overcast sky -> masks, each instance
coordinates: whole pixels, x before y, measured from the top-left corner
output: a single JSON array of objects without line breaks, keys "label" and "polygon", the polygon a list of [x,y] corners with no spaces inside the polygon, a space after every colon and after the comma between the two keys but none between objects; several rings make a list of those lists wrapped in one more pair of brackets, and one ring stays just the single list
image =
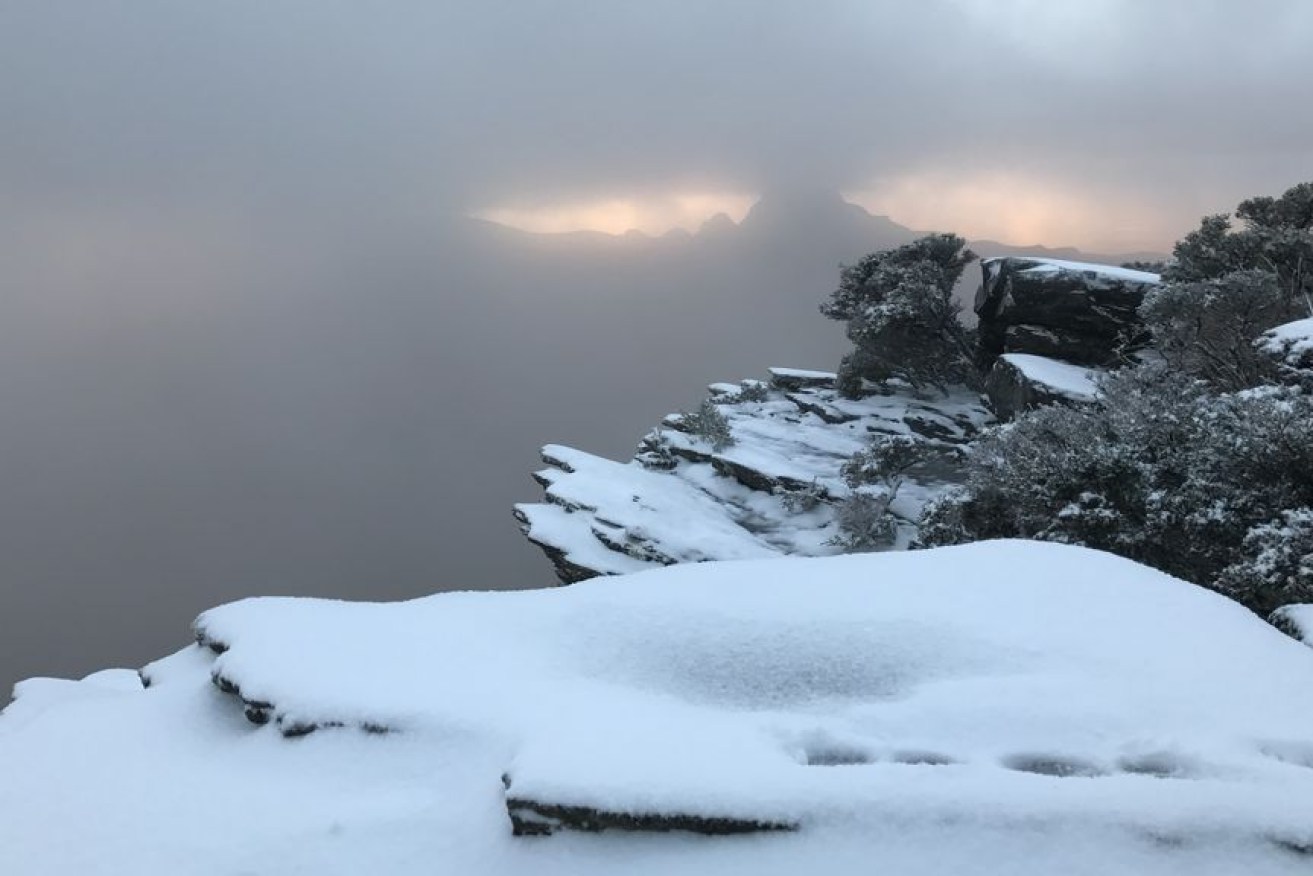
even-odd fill
[{"label": "overcast sky", "polygon": [[[5,0],[0,5],[0,177],[7,216],[167,201],[216,221],[255,197],[362,201],[390,213],[505,208],[559,209],[614,199],[661,200],[673,193],[745,195],[788,180],[833,185],[861,195],[862,203],[914,225],[968,224],[973,236],[1034,236],[1013,241],[1134,249],[1167,244],[1203,212],[1225,208],[1247,194],[1280,190],[1307,175],[1313,151],[1313,117],[1306,110],[1313,73],[1313,5],[1301,0],[976,0],[743,2],[418,2],[174,2],[170,0]],[[1008,217],[997,200],[1010,195],[1027,218]]]},{"label": "overcast sky", "polygon": [[526,250],[522,238],[468,237],[456,217],[477,215],[536,230],[694,227],[719,210],[740,218],[761,192],[830,189],[913,228],[1106,252],[1165,249],[1202,216],[1313,177],[1313,4],[1302,0],[1025,0],[590,2],[0,0],[0,686],[20,675],[138,663],[186,640],[186,621],[210,604],[255,593],[397,598],[450,588],[549,584],[548,566],[514,533],[509,504],[533,497],[534,447],[557,440],[620,456],[666,411],[693,404],[706,381],[758,376],[771,364],[831,368],[841,351],[837,331],[814,314],[839,258],[856,256],[805,222],[740,265],[728,250]]}]

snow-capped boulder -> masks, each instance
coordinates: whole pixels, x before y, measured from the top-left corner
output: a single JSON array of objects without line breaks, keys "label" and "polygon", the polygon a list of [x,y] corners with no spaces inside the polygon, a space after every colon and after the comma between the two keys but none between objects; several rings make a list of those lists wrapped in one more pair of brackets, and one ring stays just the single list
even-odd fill
[{"label": "snow-capped boulder", "polygon": [[1110,364],[1123,344],[1140,339],[1144,329],[1136,311],[1148,290],[1161,281],[1157,274],[1105,265],[1042,258],[1008,257],[982,260],[982,283],[973,306],[979,319],[981,363],[985,366],[1002,353],[1030,353],[1088,365]]},{"label": "snow-capped boulder", "polygon": [[545,502],[516,505],[515,515],[528,539],[545,552],[563,583],[676,563],[795,554],[809,556],[837,553],[836,505],[851,493],[839,469],[875,436],[911,435],[932,450],[930,459],[910,472],[891,508],[899,521],[894,546],[905,547],[915,534],[914,524],[927,500],[952,485],[960,463],[954,452],[993,419],[974,394],[961,390],[943,398],[923,400],[904,390],[855,400],[842,398],[833,387],[833,373],[772,368],[770,386],[757,381],[710,385],[711,400],[727,424],[732,442],[721,447],[689,430],[684,418],[674,414],[643,439],[633,460],[624,464],[553,444],[542,449],[547,468],[533,475],[544,488]]},{"label": "snow-capped boulder", "polygon": [[997,358],[987,377],[985,389],[993,411],[1000,419],[1007,420],[1024,410],[1044,404],[1061,403],[1084,403],[1092,401],[1097,395],[1099,370],[1029,354],[1007,353]]},{"label": "snow-capped boulder", "polygon": [[1313,389],[1313,318],[1306,318],[1275,327],[1262,334],[1256,342],[1257,348],[1275,363],[1278,373],[1285,382]]},{"label": "snow-capped boulder", "polygon": [[[868,873],[872,861],[896,873],[1293,874],[1307,872],[1313,847],[1313,652],[1216,594],[1108,554],[1056,544],[997,541],[926,551],[691,565],[547,590],[443,594],[398,604],[279,598],[247,599],[205,612],[196,622],[203,641],[145,668],[146,688],[122,671],[60,686],[28,685],[0,721],[0,871],[8,876],[109,874],[358,873],[611,876],[614,872],[727,874]],[[766,833],[729,839],[631,835],[638,830]],[[259,724],[231,694],[268,705]],[[541,838],[571,829],[608,831],[605,837]],[[331,728],[284,739],[277,727]]]}]

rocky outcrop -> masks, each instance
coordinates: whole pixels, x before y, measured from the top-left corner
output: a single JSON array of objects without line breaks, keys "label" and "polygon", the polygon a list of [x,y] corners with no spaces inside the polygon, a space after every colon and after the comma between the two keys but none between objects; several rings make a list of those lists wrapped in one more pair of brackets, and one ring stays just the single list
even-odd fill
[{"label": "rocky outcrop", "polygon": [[1137,310],[1147,291],[1161,281],[1157,274],[1109,266],[1050,259],[1010,257],[983,260],[983,279],[973,307],[979,319],[981,366],[988,368],[996,357],[1005,353],[1023,353],[1056,358],[1082,365],[1111,365],[1124,350],[1144,342],[1145,334]]},{"label": "rocky outcrop", "polygon": [[1008,353],[998,357],[987,377],[985,389],[991,408],[1000,419],[1007,420],[1026,409],[1042,405],[1058,403],[1070,404],[1092,401],[1097,395],[1097,370],[1029,354]]},{"label": "rocky outcrop", "polygon": [[684,418],[672,414],[642,440],[634,458],[624,464],[553,444],[542,450],[547,468],[533,475],[545,492],[544,502],[517,505],[514,513],[526,537],[546,553],[562,583],[680,563],[790,555],[821,555],[839,552],[836,510],[851,493],[840,472],[845,461],[879,435],[910,435],[930,450],[926,462],[910,471],[890,509],[898,522],[892,547],[905,547],[915,535],[915,523],[926,501],[954,484],[960,465],[957,450],[993,419],[977,397],[963,389],[936,400],[919,399],[907,386],[855,401],[838,396],[833,373],[774,367],[769,380],[711,384],[710,399],[727,422],[732,443],[719,447],[689,430]]}]

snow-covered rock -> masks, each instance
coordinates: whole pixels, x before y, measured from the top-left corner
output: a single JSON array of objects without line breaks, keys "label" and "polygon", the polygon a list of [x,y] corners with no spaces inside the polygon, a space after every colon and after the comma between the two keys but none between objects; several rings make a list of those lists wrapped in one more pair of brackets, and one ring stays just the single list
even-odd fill
[{"label": "snow-covered rock", "polygon": [[[445,594],[393,605],[271,598],[240,601],[205,612],[196,623],[202,641],[144,669],[149,688],[120,671],[62,685],[27,684],[0,719],[0,872],[10,876],[281,873],[350,874],[758,874],[908,872],[931,874],[1292,874],[1308,872],[1313,848],[1313,653],[1227,599],[1111,555],[1055,544],[1000,541],[927,551],[685,565],[549,590]],[[741,837],[635,836],[621,828],[761,832]],[[570,830],[608,828],[603,836],[514,837]],[[268,705],[255,723],[231,693]],[[278,726],[338,727],[285,739]]]},{"label": "snow-covered rock", "polygon": [[1111,266],[1043,258],[1009,257],[982,260],[982,283],[973,306],[979,319],[981,363],[988,366],[994,357],[1004,353],[1028,353],[1088,365],[1110,364],[1123,344],[1141,339],[1144,329],[1136,311],[1146,292],[1161,281],[1157,274]]},{"label": "snow-covered rock", "polygon": [[1006,353],[997,358],[986,380],[985,390],[994,413],[1001,419],[1010,419],[1023,410],[1044,404],[1061,403],[1081,403],[1093,401],[1098,393],[1098,380],[1101,370],[1072,364],[1030,354]]},{"label": "snow-covered rock", "polygon": [[993,419],[975,395],[962,390],[929,401],[899,390],[858,400],[843,399],[833,388],[834,374],[772,367],[769,387],[758,381],[710,385],[711,399],[728,423],[733,443],[716,450],[706,439],[684,431],[680,417],[673,414],[643,440],[634,459],[624,464],[558,445],[545,446],[542,457],[549,467],[534,475],[545,491],[545,503],[517,505],[515,512],[527,537],[546,553],[563,583],[661,565],[722,559],[746,559],[791,554],[811,556],[838,552],[830,542],[838,534],[834,505],[850,493],[839,471],[845,461],[879,435],[914,435],[939,453],[910,473],[891,509],[901,521],[895,543],[899,548],[911,541],[922,506],[954,481],[959,462],[953,452]]},{"label": "snow-covered rock", "polygon": [[1313,389],[1313,318],[1306,318],[1275,327],[1262,334],[1256,342],[1257,348],[1275,362],[1282,379],[1289,383]]}]

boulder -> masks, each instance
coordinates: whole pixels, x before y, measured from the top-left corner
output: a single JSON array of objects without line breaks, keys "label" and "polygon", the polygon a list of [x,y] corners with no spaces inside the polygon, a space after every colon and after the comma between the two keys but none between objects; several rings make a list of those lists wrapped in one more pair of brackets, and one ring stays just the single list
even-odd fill
[{"label": "boulder", "polygon": [[1143,342],[1146,336],[1137,310],[1147,291],[1160,282],[1159,275],[1111,266],[1040,258],[1004,257],[982,261],[982,282],[974,304],[980,327],[979,363],[986,368],[1002,353],[1024,353],[1054,357],[1085,365],[1110,365],[1124,348]]},{"label": "boulder", "polygon": [[994,414],[1002,420],[1011,419],[1023,410],[1047,404],[1060,403],[1068,404],[1092,401],[1097,395],[1097,371],[1043,357],[1028,354],[1006,353],[997,358],[986,379],[985,391]]}]

